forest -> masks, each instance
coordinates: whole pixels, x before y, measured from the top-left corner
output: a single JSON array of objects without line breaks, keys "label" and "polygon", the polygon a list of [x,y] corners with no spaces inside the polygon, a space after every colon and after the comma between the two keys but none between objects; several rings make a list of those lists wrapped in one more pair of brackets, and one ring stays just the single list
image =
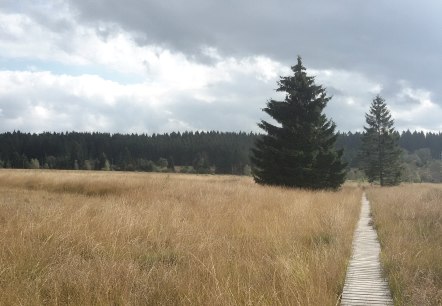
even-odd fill
[{"label": "forest", "polygon": [[[25,169],[34,168],[55,169],[133,171],[231,174],[250,175],[250,151],[260,134],[240,132],[178,132],[148,135],[144,134],[120,134],[77,132],[31,134],[15,131],[0,134],[0,168],[12,168]],[[442,133],[430,133],[405,131],[398,135],[402,152],[403,180],[414,182],[442,182]],[[348,168],[347,179],[363,179],[363,175],[359,168],[359,154],[362,134],[358,132],[339,133],[336,144],[337,148],[344,150],[343,158]]]}]

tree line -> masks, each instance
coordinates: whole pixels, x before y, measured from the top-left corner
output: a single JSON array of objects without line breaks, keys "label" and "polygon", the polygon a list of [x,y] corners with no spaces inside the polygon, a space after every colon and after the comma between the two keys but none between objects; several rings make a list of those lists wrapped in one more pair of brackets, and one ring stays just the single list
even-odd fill
[{"label": "tree line", "polygon": [[208,132],[183,132],[147,135],[143,134],[120,134],[77,132],[55,133],[22,133],[17,131],[0,134],[0,167],[9,168],[79,169],[88,170],[145,171],[173,171],[207,173],[244,174],[249,166],[249,151],[258,135],[252,133]]},{"label": "tree line", "polygon": [[[233,174],[250,174],[250,151],[259,135],[254,133],[232,132],[192,132],[157,134],[152,135],[66,132],[67,133],[24,133],[17,131],[0,134],[0,168],[30,168],[67,169],[133,171],[165,171]],[[441,160],[442,144],[442,133],[425,133],[420,131],[397,133],[402,151],[402,160],[405,167],[405,180],[418,181],[431,181],[431,171],[427,167]],[[343,159],[346,163],[352,178],[363,177],[355,172],[361,163],[360,152],[362,141],[362,132],[337,133],[336,148],[343,149]]]}]

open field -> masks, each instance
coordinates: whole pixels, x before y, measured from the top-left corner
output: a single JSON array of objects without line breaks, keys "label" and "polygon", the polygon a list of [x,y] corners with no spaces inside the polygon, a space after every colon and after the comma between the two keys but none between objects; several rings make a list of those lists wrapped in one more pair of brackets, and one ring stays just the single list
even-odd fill
[{"label": "open field", "polygon": [[344,283],[345,267],[350,256],[353,231],[359,215],[361,191],[357,186],[348,186],[337,192],[311,192],[258,186],[249,178],[226,176],[210,176],[97,172],[29,171],[1,170],[0,176],[0,304],[49,304],[136,304],[263,305],[274,304],[335,305]]},{"label": "open field", "polygon": [[391,287],[394,300],[397,305],[442,305],[442,185],[421,184],[417,185],[406,184],[399,187],[369,189],[367,193],[372,205],[374,220],[382,246],[381,259]]}]

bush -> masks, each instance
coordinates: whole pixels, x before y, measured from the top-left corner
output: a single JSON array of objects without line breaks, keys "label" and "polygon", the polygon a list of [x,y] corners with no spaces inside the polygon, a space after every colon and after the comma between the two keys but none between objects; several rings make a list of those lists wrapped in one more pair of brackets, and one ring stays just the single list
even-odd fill
[{"label": "bush", "polygon": [[28,165],[30,169],[38,169],[40,168],[40,164],[38,159],[31,159]]}]

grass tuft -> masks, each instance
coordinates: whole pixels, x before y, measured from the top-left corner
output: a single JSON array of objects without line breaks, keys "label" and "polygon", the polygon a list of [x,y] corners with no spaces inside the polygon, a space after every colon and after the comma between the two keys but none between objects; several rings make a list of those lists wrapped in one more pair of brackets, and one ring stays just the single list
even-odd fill
[{"label": "grass tuft", "polygon": [[258,186],[250,178],[230,176],[209,176],[165,174],[49,171],[24,171],[0,170],[0,305],[23,304],[27,305],[58,304],[91,305],[101,304],[168,305],[184,304],[199,305],[235,305],[239,304],[262,305],[288,304],[309,305],[335,305],[343,287],[346,265],[351,254],[352,235],[359,215],[361,191],[357,186],[345,187],[340,192],[315,192]]},{"label": "grass tuft", "polygon": [[433,184],[409,184],[398,187],[384,188],[372,188],[367,192],[372,205],[374,220],[379,236],[382,249],[381,258],[385,272],[390,284],[395,304],[400,305],[442,305],[442,186]]}]

